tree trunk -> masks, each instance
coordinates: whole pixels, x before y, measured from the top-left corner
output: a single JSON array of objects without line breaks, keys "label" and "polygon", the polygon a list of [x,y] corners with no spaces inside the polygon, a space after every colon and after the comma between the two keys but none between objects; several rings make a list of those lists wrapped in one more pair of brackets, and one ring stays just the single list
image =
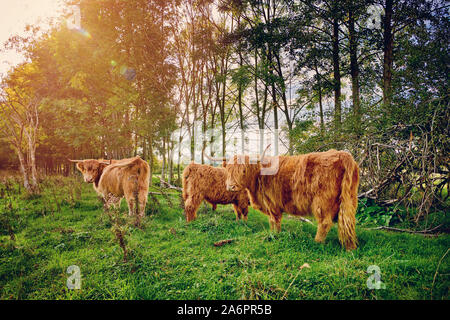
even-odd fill
[{"label": "tree trunk", "polygon": [[36,162],[35,151],[36,147],[34,142],[33,139],[30,134],[29,136],[28,134],[28,145],[30,158],[30,162],[31,182],[31,187],[33,191],[33,193],[35,193],[39,192],[38,189],[38,179],[36,166]]},{"label": "tree trunk", "polygon": [[28,161],[30,173],[31,174],[30,185],[32,193],[39,193],[38,181],[38,177],[36,165],[36,154],[35,156],[36,148],[36,134],[38,122],[37,110],[37,106],[33,106],[33,109],[27,111],[27,116],[29,124],[29,128],[24,130],[25,135],[27,139],[29,161]]},{"label": "tree trunk", "polygon": [[202,130],[202,148],[201,159],[201,163],[204,164],[204,151],[206,148],[207,142],[206,131],[207,129],[206,116],[203,117]]},{"label": "tree trunk", "polygon": [[[239,78],[238,89],[238,99],[239,117],[239,121],[241,133],[241,154],[245,154],[245,142],[244,123],[244,118],[242,106],[242,99],[243,93],[242,80],[243,79]],[[237,49],[238,52],[240,72],[242,72],[243,62],[242,51],[242,47],[240,42]],[[241,24],[240,23],[240,15],[238,15],[237,22],[237,28],[239,29]]]},{"label": "tree trunk", "polygon": [[26,190],[30,193],[32,193],[32,188],[30,185],[29,181],[28,172],[24,156],[22,151],[20,148],[16,147],[17,154],[19,159],[20,169],[21,172],[24,180],[24,186]]},{"label": "tree trunk", "polygon": [[272,50],[269,47],[268,53],[270,72],[271,77],[272,101],[273,112],[274,122],[274,133],[273,137],[274,141],[273,143],[274,151],[274,155],[278,155],[278,125],[279,127],[278,120],[278,105],[276,92],[275,87],[273,68]]},{"label": "tree trunk", "polygon": [[182,125],[180,128],[180,132],[178,140],[178,151],[177,168],[177,181],[179,185],[181,182],[181,174],[180,170],[181,156],[181,146],[183,138],[181,133]]},{"label": "tree trunk", "polygon": [[143,137],[142,141],[143,155],[142,159],[145,160],[147,159],[147,139]]},{"label": "tree trunk", "polygon": [[172,184],[173,176],[173,143],[171,143],[171,140],[169,135],[167,145],[168,145],[167,150],[168,148],[168,160],[167,158],[168,164],[168,183],[171,184]]},{"label": "tree trunk", "polygon": [[165,137],[163,137],[163,141],[162,154],[163,159],[162,160],[161,178],[161,180],[166,181],[165,175],[166,171],[166,141]]},{"label": "tree trunk", "polygon": [[225,58],[222,64],[222,68],[225,68],[222,70],[223,80],[222,94],[221,105],[221,113],[220,111],[221,117],[222,138],[222,156],[225,157],[226,155],[226,121],[225,112],[226,114],[225,107],[225,102],[226,94],[225,96],[226,90],[226,77],[227,63],[227,59]]},{"label": "tree trunk", "polygon": [[393,39],[392,28],[393,0],[386,0],[385,6],[384,27],[383,41],[384,45],[383,76],[383,104],[386,112],[390,109],[392,89],[392,83],[391,85],[392,77],[393,55]]},{"label": "tree trunk", "polygon": [[196,139],[195,120],[191,126],[190,137],[190,147],[191,161],[194,161],[195,159],[195,137]]},{"label": "tree trunk", "polygon": [[[241,132],[241,153],[245,155],[245,142],[244,123],[244,118],[242,106],[242,95],[243,91],[242,84],[242,79],[239,79],[238,90],[238,97],[239,117],[239,121]],[[239,65],[242,69],[243,62],[242,61],[242,55],[240,51],[239,54]]]},{"label": "tree trunk", "polygon": [[265,123],[264,124],[266,105],[267,107],[268,93],[268,89],[267,85],[265,85],[263,103],[262,109],[263,107],[262,116],[262,117],[260,125],[260,138],[259,143],[260,141],[260,146],[259,150],[261,156],[265,149],[264,143],[265,139],[264,135]]},{"label": "tree trunk", "polygon": [[318,89],[319,107],[320,127],[321,137],[322,135],[323,138],[325,129],[324,120],[323,108],[322,99],[322,88],[320,76],[317,65],[317,60],[315,60],[315,64],[314,64],[317,80]]},{"label": "tree trunk", "polygon": [[154,167],[153,166],[153,154],[152,137],[150,137],[148,143],[148,154],[149,162],[150,174],[150,178],[149,185],[152,186],[152,179]]},{"label": "tree trunk", "polygon": [[335,126],[336,132],[340,130],[342,117],[341,112],[342,112],[341,107],[341,82],[340,78],[339,49],[339,31],[338,18],[334,16],[333,23],[333,36],[332,40],[333,44],[333,63],[334,85],[334,91],[335,113]]},{"label": "tree trunk", "polygon": [[226,126],[224,121],[223,120],[221,124],[222,134],[222,156],[225,157],[226,155]]},{"label": "tree trunk", "polygon": [[352,82],[352,91],[353,111],[355,122],[355,130],[358,137],[361,133],[361,112],[360,107],[359,84],[359,68],[357,58],[357,41],[355,31],[355,23],[353,13],[350,7],[349,13],[349,38],[350,60],[350,70]]}]

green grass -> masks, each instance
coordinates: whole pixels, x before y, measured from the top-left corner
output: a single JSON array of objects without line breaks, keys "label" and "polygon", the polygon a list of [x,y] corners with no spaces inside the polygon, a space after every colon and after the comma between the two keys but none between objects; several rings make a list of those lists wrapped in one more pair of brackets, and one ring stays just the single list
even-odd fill
[{"label": "green grass", "polygon": [[[142,230],[129,225],[127,238],[130,255],[127,262],[123,262],[123,253],[111,232],[111,224],[91,186],[72,178],[69,185],[64,178],[54,178],[60,185],[59,191],[44,190],[43,195],[30,199],[14,196],[11,216],[16,239],[12,241],[6,230],[0,234],[0,299],[449,299],[450,253],[444,256],[450,246],[450,236],[445,234],[434,237],[425,237],[421,235],[370,230],[357,226],[359,245],[357,250],[346,252],[339,244],[336,225],[331,230],[324,245],[313,242],[317,227],[287,216],[282,220],[282,233],[270,234],[266,216],[251,208],[247,224],[236,221],[231,206],[218,206],[216,213],[204,204],[199,211],[197,220],[186,225],[177,194],[171,192],[172,208],[165,197],[156,196],[161,206],[157,207],[150,198]],[[72,264],[80,267],[82,279],[80,290],[70,290],[66,287],[67,269]],[[379,266],[385,289],[370,290],[366,283],[370,276],[366,269],[371,265]],[[64,195],[67,185],[72,189],[81,187],[81,197],[66,199]],[[215,248],[214,243],[224,239],[235,239],[232,243]],[[7,196],[0,200],[0,210],[7,211]],[[121,210],[127,212],[126,204],[123,200]],[[310,267],[301,268],[306,262]],[[56,205],[59,200],[60,206],[59,212]]]}]

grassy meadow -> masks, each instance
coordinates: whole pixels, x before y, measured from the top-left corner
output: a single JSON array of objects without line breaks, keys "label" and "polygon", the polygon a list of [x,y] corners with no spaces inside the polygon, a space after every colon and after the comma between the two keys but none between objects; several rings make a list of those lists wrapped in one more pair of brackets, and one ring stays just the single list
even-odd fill
[{"label": "grassy meadow", "polygon": [[[150,197],[142,229],[137,228],[125,219],[119,227],[123,234],[128,254],[125,262],[123,251],[112,231],[115,223],[103,210],[102,205],[91,185],[83,184],[80,177],[47,177],[42,184],[42,195],[27,199],[18,181],[6,180],[0,183],[1,232],[0,237],[0,299],[282,299],[449,299],[450,275],[450,236],[446,233],[430,236],[369,229],[378,226],[372,220],[359,217],[357,228],[359,248],[347,253],[339,244],[336,225],[331,229],[325,244],[314,243],[316,226],[285,215],[282,223],[282,232],[277,234],[270,233],[267,217],[251,208],[247,223],[236,222],[232,207],[219,205],[215,213],[208,205],[202,205],[194,222],[186,225],[180,204],[179,192],[172,191],[167,195],[154,195]],[[81,289],[68,290],[66,283],[68,278],[67,267],[77,264],[81,273]],[[377,282],[367,270],[370,265],[378,265],[384,289],[368,289],[367,282]],[[449,219],[444,211],[430,217],[427,223],[449,225]],[[217,247],[213,243],[231,238],[231,242]],[[121,211],[123,215],[127,212],[126,202],[122,200]],[[398,222],[395,226],[410,227],[406,222]],[[151,192],[161,192],[155,186]]]}]

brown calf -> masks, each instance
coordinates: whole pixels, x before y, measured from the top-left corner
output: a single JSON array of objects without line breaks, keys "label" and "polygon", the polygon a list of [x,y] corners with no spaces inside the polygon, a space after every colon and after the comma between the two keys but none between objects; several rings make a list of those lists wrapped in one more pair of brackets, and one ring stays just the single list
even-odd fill
[{"label": "brown calf", "polygon": [[183,185],[183,198],[185,202],[185,213],[187,222],[194,220],[198,209],[203,200],[209,202],[215,210],[217,204],[233,204],[234,209],[236,216],[236,220],[242,219],[247,220],[249,199],[245,190],[241,192],[233,192],[227,191],[225,183],[226,173],[225,169],[221,168],[217,168],[207,165],[191,163],[184,169],[182,181]]}]

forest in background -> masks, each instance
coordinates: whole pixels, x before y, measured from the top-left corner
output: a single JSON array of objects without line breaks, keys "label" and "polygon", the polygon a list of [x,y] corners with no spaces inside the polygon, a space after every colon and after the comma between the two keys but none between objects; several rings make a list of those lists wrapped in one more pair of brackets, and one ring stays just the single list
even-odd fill
[{"label": "forest in background", "polygon": [[105,0],[101,1],[68,0],[67,20],[73,19],[73,8],[79,8],[81,25],[75,27],[63,19],[54,22],[49,32],[42,33],[35,25],[27,27],[28,36],[13,36],[3,46],[25,54],[27,60],[9,71],[1,80],[0,115],[0,169],[19,170],[28,193],[40,193],[39,182],[48,174],[69,174],[74,168],[66,159],[101,158],[124,158],[138,154],[149,162],[153,173],[158,172],[162,180],[177,186],[182,168],[180,140],[189,141],[189,158],[204,161],[201,150],[194,148],[201,135],[194,128],[199,124],[202,132],[212,129],[219,133],[217,140],[201,140],[202,150],[214,143],[218,155],[227,154],[227,143],[233,131],[240,130],[244,141],[246,130],[259,129],[274,133],[274,153],[298,154],[335,148],[350,151],[361,167],[360,198],[395,209],[402,207],[417,221],[435,209],[448,211],[449,147],[448,6],[442,1],[407,0],[343,1],[235,0],[227,1]]}]

